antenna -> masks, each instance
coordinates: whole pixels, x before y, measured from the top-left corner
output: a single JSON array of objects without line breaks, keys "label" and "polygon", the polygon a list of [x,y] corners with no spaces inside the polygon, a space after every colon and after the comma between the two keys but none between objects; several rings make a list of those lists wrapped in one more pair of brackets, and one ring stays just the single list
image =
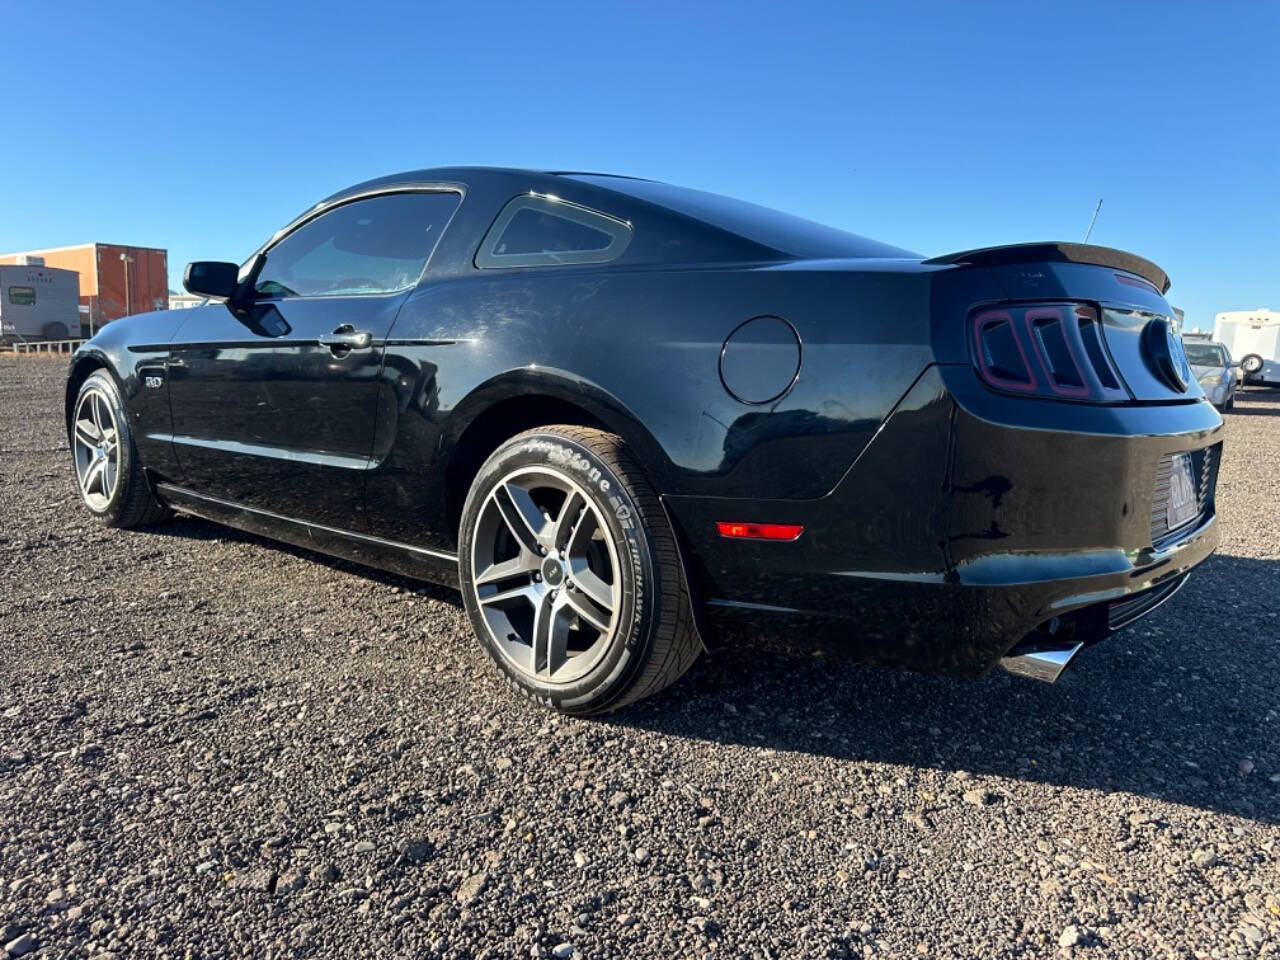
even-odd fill
[{"label": "antenna", "polygon": [[1087,244],[1093,228],[1102,205],[1102,198],[1100,198],[1094,211],[1084,238],[1083,242]]}]

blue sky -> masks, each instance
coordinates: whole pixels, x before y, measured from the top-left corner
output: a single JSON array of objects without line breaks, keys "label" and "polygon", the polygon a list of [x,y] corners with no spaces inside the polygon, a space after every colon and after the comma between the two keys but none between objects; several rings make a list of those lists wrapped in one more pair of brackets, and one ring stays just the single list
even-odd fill
[{"label": "blue sky", "polygon": [[1210,326],[1215,311],[1280,305],[1280,3],[859,3],[434,4],[317,3],[242,5],[25,3],[6,6],[0,75],[6,103],[0,170],[0,251],[98,241],[168,247],[175,288],[189,258],[241,260],[276,228],[330,191],[384,173],[457,162],[628,172],[743,197],[929,254],[1015,241],[1082,238],[1097,198],[1105,200],[1091,241],[1138,252],[1160,263],[1174,279],[1170,301],[1186,309],[1190,326]]}]

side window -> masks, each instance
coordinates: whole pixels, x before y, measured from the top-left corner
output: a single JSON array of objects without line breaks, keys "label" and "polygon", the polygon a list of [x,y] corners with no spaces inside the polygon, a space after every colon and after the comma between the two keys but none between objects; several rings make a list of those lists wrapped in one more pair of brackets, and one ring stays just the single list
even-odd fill
[{"label": "side window", "polygon": [[429,257],[461,199],[455,192],[407,192],[381,195],[344,204],[300,226],[266,251],[266,261],[254,287],[258,298],[328,297],[395,293],[417,284]]},{"label": "side window", "polygon": [[613,260],[623,253],[632,238],[632,228],[628,223],[570,202],[530,194],[516,197],[505,206],[483,240],[475,258],[476,266],[482,268],[597,263]]},{"label": "side window", "polygon": [[36,292],[34,287],[24,286],[9,286],[8,293],[9,302],[14,305],[36,305]]}]

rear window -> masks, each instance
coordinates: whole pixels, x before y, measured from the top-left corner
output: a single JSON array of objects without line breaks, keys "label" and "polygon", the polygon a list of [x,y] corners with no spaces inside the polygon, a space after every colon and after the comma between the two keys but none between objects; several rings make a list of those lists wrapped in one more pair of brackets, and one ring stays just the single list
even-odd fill
[{"label": "rear window", "polygon": [[36,304],[36,293],[35,288],[26,286],[10,286],[8,289],[8,299],[11,304],[27,306]]},{"label": "rear window", "polygon": [[504,208],[486,235],[476,256],[476,265],[482,268],[577,264],[607,262],[620,256],[630,242],[632,231],[630,224],[594,210],[554,198],[530,194],[514,198]]},{"label": "rear window", "polygon": [[608,248],[613,237],[607,232],[546,212],[526,208],[518,210],[496,242],[492,252],[499,257],[535,253],[592,252]]},{"label": "rear window", "polygon": [[898,258],[921,259],[917,254],[802,218],[765,207],[711,193],[652,181],[594,174],[569,174],[568,178],[616,191],[696,219],[787,255],[802,258]]}]

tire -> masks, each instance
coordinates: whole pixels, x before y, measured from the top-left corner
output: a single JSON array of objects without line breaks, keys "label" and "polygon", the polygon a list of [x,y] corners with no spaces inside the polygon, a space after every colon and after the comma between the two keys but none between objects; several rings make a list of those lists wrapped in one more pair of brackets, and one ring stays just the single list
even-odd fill
[{"label": "tire", "polygon": [[482,647],[516,691],[541,704],[567,714],[589,715],[618,709],[669,687],[689,669],[701,651],[673,535],[658,498],[623,439],[601,430],[561,424],[529,430],[508,440],[487,459],[474,479],[461,515],[459,577],[467,610]]},{"label": "tire", "polygon": [[[171,517],[172,511],[156,499],[144,472],[134,441],[117,384],[107,371],[99,369],[93,372],[82,384],[75,403],[69,434],[72,456],[73,474],[81,501],[96,521],[108,527],[135,528],[157,524]],[[98,460],[102,465],[94,478],[89,475]],[[94,448],[104,451],[95,458]],[[114,456],[114,473],[110,468]]]},{"label": "tire", "polygon": [[1264,362],[1261,356],[1256,354],[1249,354],[1242,358],[1240,362],[1242,371],[1247,375],[1259,373],[1263,368]]},{"label": "tire", "polygon": [[1224,406],[1223,410],[1226,412],[1232,411],[1234,408],[1234,403],[1235,397],[1233,393]]},{"label": "tire", "polygon": [[46,324],[43,330],[43,338],[51,341],[66,340],[70,338],[69,328],[65,324],[55,321]]}]

